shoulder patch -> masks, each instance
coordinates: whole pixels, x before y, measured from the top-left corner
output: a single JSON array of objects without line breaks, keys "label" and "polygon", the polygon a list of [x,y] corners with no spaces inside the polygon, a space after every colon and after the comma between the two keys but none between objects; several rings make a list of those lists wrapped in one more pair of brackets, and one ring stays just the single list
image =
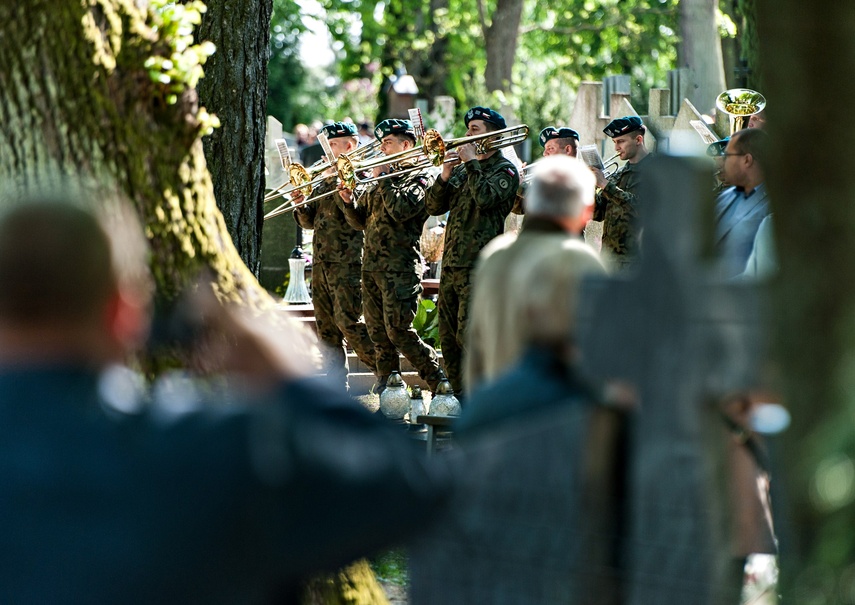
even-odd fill
[{"label": "shoulder patch", "polygon": [[428,182],[428,180],[426,177],[422,176],[420,176],[417,180],[422,186],[426,186]]},{"label": "shoulder patch", "polygon": [[509,175],[514,176],[515,176],[515,173],[513,169],[509,167],[508,166],[505,170]]},{"label": "shoulder patch", "polygon": [[511,183],[510,179],[506,178],[504,175],[499,179],[498,184],[501,189],[506,189],[510,187]]}]

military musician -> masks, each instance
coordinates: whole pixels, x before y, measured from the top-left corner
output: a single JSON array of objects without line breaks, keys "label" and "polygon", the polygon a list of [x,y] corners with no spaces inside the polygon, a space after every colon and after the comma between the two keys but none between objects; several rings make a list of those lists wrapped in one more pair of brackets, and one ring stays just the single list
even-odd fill
[{"label": "military musician", "polygon": [[612,175],[605,177],[602,170],[592,167],[596,178],[598,191],[594,209],[594,220],[603,221],[603,234],[602,241],[603,251],[611,255],[616,269],[623,269],[631,265],[637,255],[639,230],[637,197],[640,172],[645,169],[644,161],[651,155],[645,145],[644,139],[646,128],[639,116],[626,116],[611,121],[603,131],[608,137],[612,138],[617,156],[627,163]]},{"label": "military musician", "polygon": [[[390,164],[376,164],[372,169],[373,182],[353,201],[354,193],[347,189],[341,191],[341,207],[349,224],[355,229],[364,231],[365,245],[362,269],[362,292],[365,321],[375,348],[379,393],[383,390],[392,371],[400,371],[399,351],[409,360],[433,391],[444,377],[435,351],[420,338],[412,326],[418,307],[418,298],[422,291],[421,280],[422,260],[420,250],[420,236],[428,215],[425,205],[426,192],[433,180],[426,171],[426,167],[419,169],[414,165],[421,157],[414,152],[412,157]],[[373,133],[386,157],[415,149],[416,140],[412,122],[408,120],[388,119],[378,124]]]},{"label": "military musician", "polygon": [[[428,190],[426,205],[429,214],[436,216],[448,213],[444,241],[444,249],[439,294],[439,331],[446,373],[455,392],[463,397],[462,360],[465,340],[464,334],[471,291],[470,273],[480,251],[489,241],[503,232],[504,221],[513,206],[520,181],[518,169],[497,149],[478,149],[474,141],[458,146],[453,160],[445,163],[439,176]],[[487,107],[473,107],[465,114],[466,137],[484,135],[506,128],[505,118],[497,112]]]},{"label": "military musician", "polygon": [[[339,193],[323,196],[337,188],[337,176],[333,173],[311,192],[318,199],[296,208],[294,212],[298,224],[305,229],[313,229],[312,297],[319,340],[326,346],[322,348],[323,365],[329,379],[335,384],[347,388],[347,362],[343,339],[349,344],[361,361],[374,371],[375,365],[374,347],[362,320],[361,275],[361,263],[363,244],[363,233],[356,230],[348,224],[340,207]],[[333,163],[340,155],[356,150],[358,139],[355,125],[347,122],[337,122],[323,127],[322,132],[327,138],[334,157],[329,159]],[[305,201],[303,193],[297,189],[292,195],[292,202],[296,205]]]}]

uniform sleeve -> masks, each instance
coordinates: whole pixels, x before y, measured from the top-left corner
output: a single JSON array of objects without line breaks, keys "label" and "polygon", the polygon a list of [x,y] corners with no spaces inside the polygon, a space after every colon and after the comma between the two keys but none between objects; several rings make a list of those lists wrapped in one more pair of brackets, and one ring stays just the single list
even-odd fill
[{"label": "uniform sleeve", "polygon": [[610,179],[605,187],[596,195],[593,220],[600,221],[604,220],[605,214],[610,205],[615,205],[625,210],[630,217],[635,217],[637,214],[636,201],[636,196],[628,191],[632,186],[633,180],[627,178],[626,190],[619,187],[616,180]]},{"label": "uniform sleeve", "polygon": [[314,229],[314,223],[317,207],[316,201],[294,209],[295,219],[302,229]]},{"label": "uniform sleeve", "polygon": [[385,209],[394,220],[400,222],[406,221],[425,211],[425,200],[430,183],[430,179],[427,175],[419,174],[413,178],[403,179],[388,179],[379,183],[378,191],[382,198]]},{"label": "uniform sleeve", "polygon": [[342,199],[340,195],[336,195],[336,202],[343,213],[346,221],[354,230],[361,231],[365,229],[368,210],[368,198],[372,193],[372,189],[363,193],[349,204]]},{"label": "uniform sleeve", "polygon": [[425,200],[425,206],[429,215],[434,216],[442,215],[450,210],[450,200],[452,189],[447,182],[443,181],[441,177],[438,176],[427,192]]},{"label": "uniform sleeve", "polygon": [[472,198],[480,209],[506,208],[505,213],[509,212],[517,193],[520,183],[519,175],[515,167],[509,164],[503,165],[493,172],[486,172],[480,162],[476,159],[465,163],[465,168],[468,175],[467,182]]}]

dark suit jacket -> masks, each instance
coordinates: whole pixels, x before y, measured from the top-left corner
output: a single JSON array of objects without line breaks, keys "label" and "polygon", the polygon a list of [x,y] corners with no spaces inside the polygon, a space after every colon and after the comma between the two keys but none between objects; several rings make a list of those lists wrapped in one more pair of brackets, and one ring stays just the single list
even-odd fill
[{"label": "dark suit jacket", "polygon": [[77,367],[0,368],[0,481],[4,487],[0,505],[0,603],[253,603],[265,600],[273,588],[296,584],[307,572],[335,568],[402,537],[412,518],[429,519],[446,493],[441,475],[427,468],[413,443],[350,401],[307,380],[283,384],[275,397],[253,408],[178,394],[170,405],[155,403],[127,414],[109,406],[97,374]]}]

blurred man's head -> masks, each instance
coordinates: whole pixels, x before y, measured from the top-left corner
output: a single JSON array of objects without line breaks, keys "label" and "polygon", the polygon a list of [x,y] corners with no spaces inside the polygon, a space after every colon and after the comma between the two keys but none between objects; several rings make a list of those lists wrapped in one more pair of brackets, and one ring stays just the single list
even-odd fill
[{"label": "blurred man's head", "polygon": [[731,185],[744,188],[749,190],[764,182],[765,178],[764,170],[768,157],[768,136],[762,129],[744,129],[732,135],[724,153],[724,162],[722,172],[723,180]]},{"label": "blurred man's head", "polygon": [[12,206],[0,215],[0,356],[23,359],[63,358],[98,365],[119,359],[131,347],[139,344],[146,331],[148,294],[141,232],[126,223],[127,217],[115,207],[109,214],[111,221],[122,216],[108,228],[116,242],[115,247],[103,224],[93,212],[48,196],[33,196]]},{"label": "blurred man's head", "polygon": [[536,162],[534,176],[526,198],[526,216],[546,218],[560,224],[569,232],[578,232],[584,224],[586,208],[594,203],[595,178],[590,169],[579,160],[563,155],[553,155]]}]

